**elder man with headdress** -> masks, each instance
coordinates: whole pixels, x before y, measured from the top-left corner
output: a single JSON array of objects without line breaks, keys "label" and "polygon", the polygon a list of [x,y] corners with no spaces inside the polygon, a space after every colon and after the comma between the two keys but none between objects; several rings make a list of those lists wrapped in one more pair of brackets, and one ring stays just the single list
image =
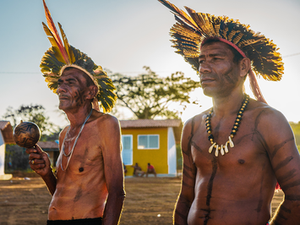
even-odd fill
[{"label": "elder man with headdress", "polygon": [[[175,224],[204,225],[218,225],[223,224],[238,225],[243,224],[264,225],[269,223],[271,203],[277,181],[285,194],[285,198],[274,217],[270,220],[270,224],[283,225],[300,224],[300,160],[292,131],[286,119],[281,113],[267,105],[260,91],[256,80],[255,73],[268,80],[275,81],[280,79],[283,73],[283,63],[275,45],[263,35],[253,32],[249,27],[226,17],[218,17],[203,13],[197,13],[186,6],[187,14],[166,0],[158,0],[174,13],[177,22],[171,29],[172,42],[177,51],[200,74],[200,81],[205,95],[212,97],[213,107],[187,121],[184,127],[182,136],[183,172],[182,186],[174,214]],[[247,75],[257,100],[251,99],[244,91],[244,82]]]},{"label": "elder man with headdress", "polygon": [[87,55],[69,45],[60,23],[59,27],[63,38],[63,44],[54,25],[47,7],[44,1],[45,11],[49,28],[43,23],[44,29],[50,41],[52,46],[45,54],[41,63],[41,68],[50,89],[57,93],[59,100],[59,108],[66,113],[70,123],[61,133],[59,139],[60,154],[57,161],[55,176],[52,172],[47,154],[41,150],[39,146],[26,150],[29,154],[29,162],[32,169],[43,178],[50,192],[53,196],[49,208],[47,224],[98,224],[118,224],[125,194],[123,187],[123,169],[120,152],[120,129],[118,120],[111,115],[100,112],[98,102],[99,100],[104,112],[109,110],[113,107],[116,97],[113,84],[101,67],[96,65]]}]

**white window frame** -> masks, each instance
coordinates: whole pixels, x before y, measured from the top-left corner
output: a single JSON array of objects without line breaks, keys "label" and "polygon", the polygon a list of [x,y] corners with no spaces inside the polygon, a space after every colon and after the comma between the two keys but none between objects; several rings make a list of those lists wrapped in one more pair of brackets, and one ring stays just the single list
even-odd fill
[{"label": "white window frame", "polygon": [[133,165],[133,135],[122,135],[122,140],[121,138],[122,144],[122,162],[124,162],[123,159],[123,152],[124,148],[123,143],[123,137],[131,137],[131,162],[129,163],[123,163],[126,165]]},{"label": "white window frame", "polygon": [[[137,135],[137,140],[138,138],[137,143],[137,149],[140,150],[149,150],[154,149],[156,150],[160,148],[160,135],[158,134],[140,134],[142,135]],[[150,136],[157,136],[158,138],[158,147],[156,148],[146,148],[148,147],[144,148],[141,148],[139,145],[139,137],[142,136],[147,136],[148,139]],[[149,138],[148,140],[148,145],[149,143]]]}]

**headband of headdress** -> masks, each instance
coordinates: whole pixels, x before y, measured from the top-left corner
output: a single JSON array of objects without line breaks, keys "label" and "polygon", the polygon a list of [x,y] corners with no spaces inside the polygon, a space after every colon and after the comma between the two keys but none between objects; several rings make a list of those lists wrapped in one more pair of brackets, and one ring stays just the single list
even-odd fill
[{"label": "headband of headdress", "polygon": [[100,102],[104,112],[110,112],[115,103],[116,99],[116,94],[114,93],[115,87],[111,79],[109,79],[106,73],[102,68],[103,67],[97,65],[84,53],[70,45],[60,23],[58,23],[60,31],[62,36],[62,41],[57,31],[53,21],[50,13],[46,5],[45,0],[43,0],[44,7],[47,21],[49,28],[43,23],[43,27],[52,45],[52,47],[46,51],[43,57],[40,66],[41,70],[49,87],[55,94],[58,86],[58,79],[62,74],[65,69],[69,67],[76,68],[82,71],[89,76],[94,83],[98,87],[98,92],[94,99],[93,104],[93,108],[99,110],[98,100]]},{"label": "headband of headdress", "polygon": [[191,9],[185,6],[188,14],[176,7],[176,6],[165,0],[157,0],[171,10],[175,17],[176,22],[170,30],[170,34],[173,38],[172,42],[174,43],[173,47],[177,49],[177,53],[181,54],[184,58],[198,73],[199,63],[198,59],[200,55],[201,46],[209,39],[215,39],[228,44],[237,50],[244,58],[246,57],[250,59],[252,64],[252,67],[249,73],[250,84],[255,97],[260,101],[265,102],[265,101],[260,91],[254,72],[258,75],[261,75],[264,79],[272,81],[278,81],[281,79],[283,72],[283,64],[281,56],[275,44],[260,33],[256,33],[249,29],[250,26],[242,24],[237,20],[232,20],[225,16],[216,16],[205,13],[198,13]]}]

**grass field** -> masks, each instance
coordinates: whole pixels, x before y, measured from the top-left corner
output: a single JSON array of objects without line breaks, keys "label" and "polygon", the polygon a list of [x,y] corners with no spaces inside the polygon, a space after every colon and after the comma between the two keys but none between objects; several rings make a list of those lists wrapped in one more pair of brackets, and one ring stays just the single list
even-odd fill
[{"label": "grass field", "polygon": [[[136,177],[134,178],[126,178],[125,182],[126,198],[124,208],[121,219],[121,225],[168,225],[172,224],[172,215],[174,207],[180,188],[180,178],[156,178],[152,177],[144,178]],[[19,177],[15,177],[11,180],[5,181],[0,181],[0,225],[41,225],[46,224],[48,207],[51,197],[41,178],[33,177],[26,179]],[[272,211],[274,211],[282,200],[283,196],[282,192],[277,192],[274,197],[272,204]]]}]

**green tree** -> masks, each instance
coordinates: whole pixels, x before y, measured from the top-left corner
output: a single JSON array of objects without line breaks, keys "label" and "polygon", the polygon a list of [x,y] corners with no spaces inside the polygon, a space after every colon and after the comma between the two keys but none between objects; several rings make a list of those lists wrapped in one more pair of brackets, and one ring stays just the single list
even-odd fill
[{"label": "green tree", "polygon": [[[117,105],[128,108],[138,119],[152,119],[158,116],[165,118],[178,118],[182,112],[178,110],[176,111],[168,109],[172,103],[176,103],[184,109],[189,102],[190,104],[190,97],[189,93],[200,86],[200,83],[194,81],[189,78],[186,78],[182,72],[176,72],[167,77],[160,77],[148,67],[144,67],[147,73],[136,76],[127,76],[120,74],[113,74],[111,77],[116,87],[118,99]],[[197,102],[191,102],[194,104]]]},{"label": "green tree", "polygon": [[35,104],[37,105],[22,105],[17,109],[16,110],[11,107],[8,107],[3,117],[4,118],[9,120],[13,127],[17,125],[22,121],[31,122],[37,124],[41,131],[42,135],[41,140],[45,140],[47,139],[47,135],[51,135],[58,132],[59,128],[55,125],[49,121],[49,117],[46,117],[45,108],[41,105]]}]

